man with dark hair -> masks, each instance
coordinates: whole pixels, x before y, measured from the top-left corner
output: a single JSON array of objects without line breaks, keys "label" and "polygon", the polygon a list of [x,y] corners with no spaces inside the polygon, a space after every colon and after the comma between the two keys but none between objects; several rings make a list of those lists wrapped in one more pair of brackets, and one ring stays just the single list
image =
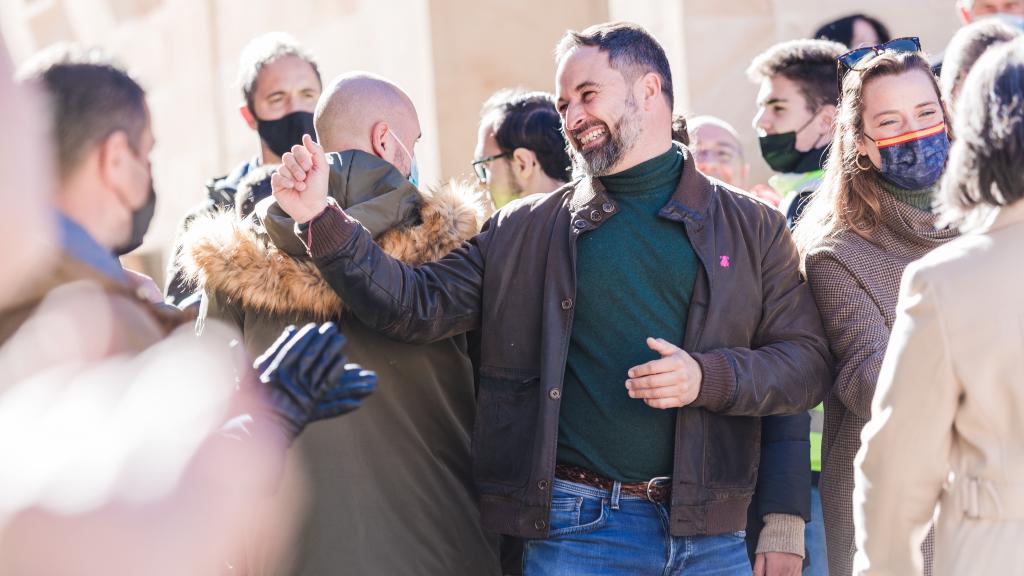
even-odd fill
[{"label": "man with dark hair", "polygon": [[775,210],[699,173],[687,149],[671,141],[672,103],[671,78],[664,50],[645,29],[629,23],[609,23],[566,34],[557,50],[557,109],[577,167],[585,176],[553,193],[521,199],[498,212],[478,235],[437,262],[411,267],[385,255],[359,223],[328,198],[328,172],[322,148],[311,141],[287,155],[271,182],[278,204],[300,223],[297,231],[325,279],[363,322],[393,338],[427,343],[477,328],[481,334],[476,423],[474,429],[474,475],[484,527],[525,539],[525,574],[658,574],[751,572],[742,534],[760,455],[760,415],[803,412],[821,400],[830,378],[829,353],[815,304],[798,271],[798,255],[782,217]]},{"label": "man with dark hair", "polygon": [[[177,263],[181,248],[180,239],[193,219],[199,214],[233,210],[236,195],[242,180],[257,167],[279,163],[281,155],[300,142],[303,134],[314,135],[313,112],[322,90],[322,83],[318,65],[312,54],[303,48],[289,35],[279,32],[272,32],[253,39],[244,47],[240,59],[238,81],[244,101],[239,105],[239,113],[250,128],[258,134],[258,152],[255,157],[238,165],[229,175],[209,180],[205,199],[187,215],[179,228],[173,257],[168,266],[165,292],[168,302],[184,307],[196,304],[195,287],[186,282]],[[255,204],[267,196],[250,196],[246,198]],[[257,193],[264,188],[269,195],[269,187],[250,190]]]},{"label": "man with dark hair", "polygon": [[777,44],[755,57],[747,71],[750,80],[759,84],[757,103],[758,110],[752,122],[757,133],[763,158],[776,173],[768,182],[782,198],[780,207],[792,227],[807,199],[820,183],[828,146],[831,141],[839,94],[835,79],[836,58],[847,51],[843,45],[830,41],[800,39]]},{"label": "man with dark hair", "polygon": [[491,96],[483,107],[473,168],[481,184],[487,187],[499,207],[516,198],[552,191],[568,182],[571,175],[571,161],[568,155],[553,97],[549,93],[502,90]]}]

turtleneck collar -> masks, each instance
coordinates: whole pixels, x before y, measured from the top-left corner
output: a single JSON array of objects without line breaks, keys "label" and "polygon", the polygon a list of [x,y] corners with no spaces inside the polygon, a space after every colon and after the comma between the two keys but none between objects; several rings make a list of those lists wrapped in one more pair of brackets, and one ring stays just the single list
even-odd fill
[{"label": "turtleneck collar", "polygon": [[932,212],[934,195],[937,189],[937,183],[929,187],[917,190],[908,190],[897,186],[889,182],[883,178],[879,177],[879,182],[881,187],[899,201],[923,211]]},{"label": "turtleneck collar", "polygon": [[678,183],[682,173],[684,161],[683,150],[674,142],[667,151],[660,155],[645,161],[631,168],[615,174],[599,177],[601,183],[609,194],[615,195],[628,194],[638,194],[668,187],[674,190]]}]

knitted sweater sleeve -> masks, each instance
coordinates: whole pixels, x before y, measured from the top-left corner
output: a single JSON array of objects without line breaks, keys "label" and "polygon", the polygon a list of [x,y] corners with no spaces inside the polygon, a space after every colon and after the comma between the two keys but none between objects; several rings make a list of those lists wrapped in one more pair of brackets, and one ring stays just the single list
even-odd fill
[{"label": "knitted sweater sleeve", "polygon": [[861,418],[870,419],[870,407],[889,336],[889,328],[876,302],[850,270],[829,251],[809,253],[806,259],[807,278],[821,315],[827,336],[836,359],[836,378],[833,390],[841,402],[852,412]]}]

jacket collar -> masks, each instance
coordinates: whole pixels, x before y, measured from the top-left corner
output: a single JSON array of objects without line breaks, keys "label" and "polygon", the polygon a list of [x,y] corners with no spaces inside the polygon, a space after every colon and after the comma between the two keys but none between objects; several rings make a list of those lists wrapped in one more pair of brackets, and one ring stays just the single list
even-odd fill
[{"label": "jacket collar", "polygon": [[[182,249],[177,258],[188,280],[202,289],[218,293],[247,311],[283,315],[303,314],[319,320],[337,318],[343,313],[344,305],[335,291],[329,286],[316,266],[305,254],[294,257],[270,240],[266,231],[251,217],[239,221],[232,212],[196,217],[181,239]],[[376,241],[386,253],[411,265],[437,260],[476,234],[490,213],[483,197],[470,185],[452,182],[442,188],[421,191],[418,214],[421,218],[413,225],[394,228],[377,237]]]},{"label": "jacket collar", "polygon": [[[661,217],[686,224],[699,230],[707,220],[714,194],[714,187],[710,180],[696,169],[695,162],[687,148],[683,146],[684,163],[681,177],[676,190],[659,213]],[[618,212],[618,205],[609,195],[597,177],[589,176],[579,181],[573,191],[569,206],[572,230],[577,234],[597,228],[606,219]]]}]

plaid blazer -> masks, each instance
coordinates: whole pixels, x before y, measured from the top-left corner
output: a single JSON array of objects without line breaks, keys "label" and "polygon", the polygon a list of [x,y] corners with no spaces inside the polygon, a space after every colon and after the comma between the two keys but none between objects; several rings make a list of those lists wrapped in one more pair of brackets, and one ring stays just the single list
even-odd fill
[{"label": "plaid blazer", "polygon": [[[826,396],[820,487],[831,576],[851,575],[855,548],[852,499],[854,484],[854,459],[859,448],[861,430],[870,418],[870,406],[893,322],[903,268],[936,247],[958,236],[953,229],[935,230],[935,215],[899,201],[879,186],[876,191],[881,206],[881,222],[869,240],[850,230],[841,230],[807,252],[805,262],[806,274],[820,312],[836,362],[834,385]],[[924,544],[925,563],[930,567],[932,540],[931,535]]]}]

